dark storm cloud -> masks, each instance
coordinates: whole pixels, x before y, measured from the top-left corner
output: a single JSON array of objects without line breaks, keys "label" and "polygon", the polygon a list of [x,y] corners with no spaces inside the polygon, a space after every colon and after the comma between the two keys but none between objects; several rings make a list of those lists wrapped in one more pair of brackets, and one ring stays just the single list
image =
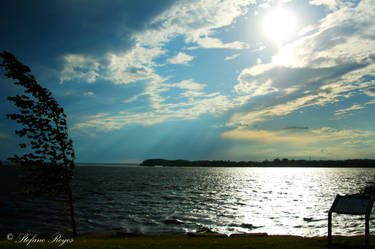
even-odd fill
[{"label": "dark storm cloud", "polygon": [[284,130],[307,130],[310,128],[308,127],[294,126],[289,126],[281,129]]},{"label": "dark storm cloud", "polygon": [[99,55],[106,52],[126,50],[132,45],[131,36],[134,32],[142,31],[150,20],[171,5],[174,1],[150,1],[146,0],[128,1],[113,0],[109,1],[94,1],[82,0],[76,1],[23,0],[19,1],[7,1],[0,9],[0,28],[1,32],[0,49],[22,54],[30,54],[53,57],[67,53],[79,53],[95,55]]}]

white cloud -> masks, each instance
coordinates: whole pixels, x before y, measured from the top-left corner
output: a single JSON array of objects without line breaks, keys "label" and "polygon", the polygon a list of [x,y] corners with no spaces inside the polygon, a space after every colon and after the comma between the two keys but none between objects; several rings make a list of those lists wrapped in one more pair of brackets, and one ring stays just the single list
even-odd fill
[{"label": "white cloud", "polygon": [[327,5],[330,9],[335,10],[338,8],[339,4],[337,0],[311,0],[308,2],[312,5]]},{"label": "white cloud", "polygon": [[360,105],[353,105],[350,107],[341,109],[337,110],[336,109],[335,115],[340,115],[340,116],[352,111],[359,110],[363,109],[364,107]]},{"label": "white cloud", "polygon": [[224,60],[232,60],[236,58],[241,54],[237,53],[235,54],[234,54],[230,56],[225,57]]},{"label": "white cloud", "polygon": [[172,88],[178,88],[182,90],[185,90],[179,95],[182,97],[194,98],[207,95],[202,92],[202,90],[207,86],[204,84],[198,83],[194,81],[191,79],[187,80],[184,80],[178,83],[172,84],[163,84],[167,89]]},{"label": "white cloud", "polygon": [[[257,130],[238,128],[222,133],[221,137],[228,140],[240,141],[247,142],[251,144],[255,143],[258,150],[255,156],[261,155],[268,157],[272,155],[284,157],[305,157],[310,156],[320,158],[326,158],[343,159],[372,157],[375,146],[374,138],[375,133],[371,131],[365,131],[357,129],[345,129],[341,130],[330,127],[323,127],[318,129],[293,129],[271,130]],[[246,148],[245,143],[241,143],[242,148]],[[234,150],[242,150],[239,147]]]},{"label": "white cloud", "polygon": [[[373,54],[374,44],[374,38],[375,24],[372,17],[375,13],[375,7],[371,1],[367,0],[363,0],[355,7],[349,7],[345,5],[320,20],[320,24],[315,26],[310,26],[303,28],[302,37],[288,44],[281,48],[277,55],[272,57],[272,62],[263,66],[272,67],[278,66],[299,67],[308,67],[319,68],[337,66],[344,63],[353,62],[364,62],[368,61],[370,55]],[[259,66],[255,66],[253,70],[259,70]]]},{"label": "white cloud", "polygon": [[162,101],[163,103],[164,99],[160,94],[169,90],[169,88],[164,85],[164,79],[159,77],[157,76],[159,75],[155,75],[155,79],[151,80],[147,82],[146,87],[143,93],[142,94],[149,97],[150,107],[154,109],[154,110],[158,110],[162,105]]},{"label": "white cloud", "polygon": [[135,95],[132,97],[123,101],[123,103],[131,103],[135,101],[140,97],[144,95],[145,94],[137,94],[139,95]]},{"label": "white cloud", "polygon": [[370,131],[363,131],[355,129],[349,130],[340,130],[330,127],[324,127],[320,129],[311,129],[313,130],[306,129],[295,131],[297,130],[286,129],[274,131],[264,130],[252,130],[240,128],[225,132],[222,135],[222,137],[232,140],[238,140],[253,141],[261,143],[289,143],[297,145],[312,144],[316,144],[326,142],[338,141],[340,140],[345,141],[349,141],[353,139],[367,138],[367,137],[375,135],[375,133]]},{"label": "white cloud", "polygon": [[100,64],[93,58],[77,54],[69,54],[64,56],[64,63],[60,78],[60,83],[63,83],[65,81],[70,81],[74,80],[83,81],[90,83],[95,82],[98,77],[100,77],[99,72]]},{"label": "white cloud", "polygon": [[203,37],[205,38],[200,38],[195,41],[199,46],[200,47],[193,47],[196,48],[218,48],[237,49],[248,49],[251,47],[247,44],[242,42],[237,41],[229,43],[223,43],[220,39],[216,38],[208,37]]},{"label": "white cloud", "polygon": [[298,89],[299,91],[299,87],[291,87],[283,89],[285,93],[286,92],[288,94],[290,94],[297,91]]},{"label": "white cloud", "polygon": [[181,89],[194,90],[202,90],[205,86],[205,84],[203,84],[195,82],[191,79],[187,80],[184,80],[176,84],[169,84],[166,86],[173,87],[177,87]]},{"label": "white cloud", "polygon": [[[239,98],[230,102],[228,97],[219,94],[211,95],[203,92],[204,85],[190,81],[183,81],[173,86],[166,83],[168,79],[159,75],[154,69],[162,65],[155,63],[155,59],[166,54],[166,44],[178,36],[184,37],[187,44],[191,48],[195,47],[208,48],[246,49],[249,45],[239,41],[223,42],[218,38],[214,37],[220,28],[226,27],[232,24],[236,18],[247,13],[247,7],[256,1],[241,0],[237,1],[225,0],[197,0],[195,1],[179,1],[149,23],[149,29],[133,34],[134,46],[126,52],[120,53],[109,53],[99,60],[90,60],[95,67],[89,67],[90,77],[80,74],[74,70],[66,70],[75,73],[75,77],[83,80],[84,76],[92,82],[99,77],[117,84],[141,83],[145,85],[144,92],[128,99],[123,102],[128,103],[137,100],[139,96],[148,96],[150,112],[133,114],[128,113],[126,121],[122,120],[121,116],[103,117],[98,120],[85,123],[96,124],[100,122],[108,122],[108,127],[122,127],[121,122],[128,124],[131,120],[135,123],[151,124],[171,119],[180,118],[186,119],[195,118],[203,113],[214,114],[238,105],[240,99],[242,104],[245,98]],[[162,93],[168,92],[172,86],[182,89],[181,97],[190,99],[186,102],[182,101],[172,104],[165,102],[169,97],[162,97]],[[195,57],[181,52],[176,57],[169,59],[170,63],[186,64]],[[67,61],[65,68],[75,68],[71,61]]]},{"label": "white cloud", "polygon": [[[243,70],[238,77],[238,82],[234,88],[237,94],[247,95],[251,97],[276,93],[278,98],[276,102],[274,97],[268,106],[255,106],[247,112],[235,113],[229,121],[228,125],[247,125],[270,119],[276,116],[283,116],[309,106],[322,106],[347,99],[364,89],[373,88],[375,82],[363,79],[363,75],[370,75],[375,76],[375,60],[373,54],[375,47],[375,36],[369,33],[375,33],[375,23],[372,18],[375,14],[375,5],[370,1],[360,1],[357,6],[342,6],[321,20],[320,24],[297,40],[281,47],[277,55],[272,57],[271,62],[254,66]],[[360,106],[354,106],[352,110],[338,110],[338,114],[360,108]],[[281,97],[281,91],[289,93],[288,97]],[[366,93],[371,95],[371,90],[365,90]]]},{"label": "white cloud", "polygon": [[[198,83],[191,79],[171,84],[159,82],[148,84],[145,92],[123,102],[128,103],[134,101],[139,97],[143,95],[149,95],[151,107],[149,111],[140,113],[125,111],[113,115],[109,114],[103,114],[96,116],[86,117],[74,125],[74,129],[88,128],[92,128],[100,130],[107,131],[114,129],[120,129],[125,126],[130,124],[153,125],[167,121],[182,120],[192,120],[196,119],[202,115],[206,115],[219,116],[229,110],[242,105],[249,99],[245,96],[236,97],[232,99],[217,92],[208,94],[204,93],[203,90],[207,85]],[[168,98],[164,98],[159,95],[167,92],[174,88],[181,89],[180,98],[175,98],[173,102],[168,102]]]},{"label": "white cloud", "polygon": [[[101,60],[82,55],[72,54],[64,56],[64,65],[61,73],[60,82],[74,80],[85,81],[89,83],[93,83],[99,78],[111,81],[115,84],[126,84],[144,80],[159,78],[161,77],[155,74],[153,67],[158,65],[153,62],[153,60],[166,52],[161,47],[146,48],[138,45],[126,52],[117,54],[113,53],[108,53]],[[106,61],[101,63],[100,61]]]},{"label": "white cloud", "polygon": [[169,63],[174,64],[181,64],[188,65],[190,61],[192,61],[194,58],[195,57],[182,52],[179,52],[177,55],[169,59],[168,60]]},{"label": "white cloud", "polygon": [[328,90],[324,88],[322,91],[315,91],[313,92],[307,91],[307,93],[303,95],[298,95],[293,99],[287,101],[279,103],[270,106],[265,108],[257,108],[253,111],[236,113],[232,116],[227,124],[229,126],[245,126],[269,119],[279,116],[284,116],[292,113],[303,108],[314,106],[324,106],[328,104],[332,104],[340,101],[340,98],[346,98],[351,96],[350,92],[358,89],[365,88],[372,84],[372,82],[366,82],[361,84],[353,85],[349,84],[347,85],[338,83],[339,87],[330,85],[328,86]]},{"label": "white cloud", "polygon": [[184,1],[180,2],[155,19],[152,23],[161,25],[158,30],[151,30],[139,36],[139,41],[145,44],[153,45],[165,42],[169,39],[180,34],[184,35],[186,43],[195,43],[205,48],[230,48],[237,49],[246,48],[249,46],[241,42],[224,43],[217,38],[209,37],[217,31],[217,29],[228,26],[233,23],[238,16],[244,15],[248,11],[247,7],[251,4],[255,3],[255,1],[242,0],[236,1],[226,0],[222,1],[216,0],[197,0],[193,1]]},{"label": "white cloud", "polygon": [[[282,116],[287,115],[298,109],[311,105],[315,102],[313,101],[319,97],[312,95],[308,95],[297,99],[295,99],[285,103],[264,108],[245,113],[237,113],[232,116],[229,121],[227,125],[230,126],[245,126],[266,120],[267,118],[271,118],[275,116]],[[327,99],[326,102],[330,102],[330,99]],[[320,104],[324,104],[324,102]]]},{"label": "white cloud", "polygon": [[375,30],[375,24],[372,17],[375,13],[375,7],[372,1],[364,0],[355,7],[344,6],[328,15],[322,19],[316,33],[302,39],[296,47],[296,53],[302,55],[307,61],[315,63],[315,66],[333,65],[337,65],[345,61],[360,61],[365,59],[373,53],[374,46],[373,43],[374,38],[373,34]]},{"label": "white cloud", "polygon": [[93,96],[96,94],[94,92],[88,91],[89,92],[85,92],[84,95],[85,96]]},{"label": "white cloud", "polygon": [[239,82],[241,82],[234,87],[235,91],[240,94],[247,94],[251,96],[252,97],[256,96],[265,95],[278,91],[278,89],[274,87],[272,87],[272,81],[270,80],[264,80],[260,79],[260,80],[253,78],[254,79],[248,81],[239,75]]},{"label": "white cloud", "polygon": [[226,96],[215,94],[211,94],[196,100],[190,100],[187,102],[183,102],[176,104],[167,104],[159,102],[157,108],[151,111],[142,113],[122,112],[116,115],[104,114],[97,115],[83,118],[82,121],[75,124],[73,129],[92,128],[104,131],[109,131],[115,129],[120,129],[125,126],[130,124],[153,125],[167,121],[180,120],[193,120],[204,114],[208,114],[216,116],[222,114],[226,111],[232,108],[235,103],[232,103]]},{"label": "white cloud", "polygon": [[[214,36],[219,28],[226,27],[232,24],[238,16],[244,15],[247,11],[246,7],[253,2],[245,1],[201,1],[179,2],[152,21],[149,29],[133,35],[135,46],[125,53],[117,54],[111,53],[106,55],[107,65],[88,60],[91,63],[80,63],[89,69],[83,74],[77,73],[77,78],[95,80],[98,76],[117,84],[125,84],[139,82],[145,83],[145,91],[124,101],[128,103],[137,100],[139,96],[148,96],[151,111],[143,113],[127,113],[117,116],[107,116],[91,122],[83,122],[84,126],[93,126],[98,122],[109,123],[108,127],[120,127],[131,122],[141,124],[153,124],[167,120],[196,118],[200,115],[221,113],[244,104],[257,95],[265,97],[272,93],[276,95],[287,92],[290,96],[276,99],[267,107],[261,105],[233,115],[230,120],[229,125],[245,125],[279,116],[285,115],[309,106],[322,106],[352,96],[354,91],[371,87],[374,83],[361,81],[362,75],[375,75],[375,66],[370,55],[375,48],[374,41],[375,25],[371,18],[375,13],[371,1],[363,1],[353,8],[345,6],[339,8],[321,20],[320,24],[309,28],[297,41],[286,44],[270,62],[265,64],[260,60],[258,65],[245,69],[239,74],[234,97],[220,94],[210,96],[204,92],[204,85],[191,80],[169,85],[166,78],[155,73],[155,68],[159,66],[154,59],[166,54],[165,44],[178,36],[182,36],[191,48],[213,48],[244,49],[250,47],[246,44],[238,41],[225,43]],[[168,104],[166,95],[171,88],[178,88],[182,90],[181,96],[190,99]],[[190,55],[181,52],[169,60],[170,63],[186,64],[193,59]],[[68,69],[75,68],[72,64]]]},{"label": "white cloud", "polygon": [[109,64],[107,68],[107,74],[105,78],[111,81],[115,84],[124,84],[133,83],[138,81],[147,80],[153,79],[160,80],[160,76],[155,73],[153,67],[157,65],[153,61],[153,60],[166,52],[161,47],[146,48],[138,45],[126,52],[121,54],[109,54],[107,57]]}]

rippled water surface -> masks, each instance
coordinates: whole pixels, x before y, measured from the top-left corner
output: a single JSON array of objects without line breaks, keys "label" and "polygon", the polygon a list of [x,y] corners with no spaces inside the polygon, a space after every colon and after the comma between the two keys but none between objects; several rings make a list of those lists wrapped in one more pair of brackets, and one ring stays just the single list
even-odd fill
[{"label": "rippled water surface", "polygon": [[[270,234],[289,234],[307,236],[322,236],[327,234],[327,212],[337,194],[350,194],[357,193],[360,187],[375,176],[375,169],[309,168],[194,168],[120,167],[85,167],[77,167],[77,174],[74,184],[78,225],[79,232],[119,229],[136,232],[163,234],[164,233],[184,233],[201,229],[208,229],[227,234],[247,232],[266,232]],[[12,190],[3,191],[0,196],[0,232],[47,232],[59,230],[62,226],[69,228],[69,219],[64,215],[60,204],[46,200],[36,200],[21,197]],[[333,234],[354,235],[364,233],[364,216],[333,215]],[[370,231],[375,231],[375,222],[371,220]]]}]

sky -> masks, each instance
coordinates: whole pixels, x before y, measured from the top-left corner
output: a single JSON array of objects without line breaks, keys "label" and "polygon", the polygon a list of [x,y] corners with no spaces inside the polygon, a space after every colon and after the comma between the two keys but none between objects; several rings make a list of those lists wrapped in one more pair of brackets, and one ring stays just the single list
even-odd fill
[{"label": "sky", "polygon": [[[68,116],[69,132],[74,144],[77,162],[105,162],[109,163],[138,162],[150,158],[201,160],[241,160],[262,161],[276,158],[303,159],[345,159],[364,158],[375,159],[375,0],[350,1],[334,0],[290,0],[286,1],[228,0],[141,0],[137,1],[103,0],[19,0],[15,1],[2,1],[0,12],[0,51],[10,51],[23,63],[29,66],[39,83],[51,91]],[[0,72],[0,159],[4,160],[13,154],[22,152],[18,147],[20,141],[13,132],[17,127],[14,121],[6,119],[6,114],[16,111],[6,97],[22,92]]]}]

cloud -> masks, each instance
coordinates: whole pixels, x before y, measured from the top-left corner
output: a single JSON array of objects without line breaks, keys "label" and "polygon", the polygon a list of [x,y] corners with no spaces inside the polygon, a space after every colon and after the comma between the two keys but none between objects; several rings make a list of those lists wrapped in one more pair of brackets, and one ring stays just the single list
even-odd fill
[{"label": "cloud", "polygon": [[186,43],[194,43],[200,47],[207,48],[222,48],[239,49],[248,48],[247,44],[238,41],[229,43],[223,43],[220,39],[211,36],[220,28],[228,26],[233,23],[236,18],[247,13],[249,4],[255,4],[255,1],[245,1],[247,0],[234,1],[224,0],[226,1],[212,0],[197,0],[195,1],[182,1],[175,5],[170,9],[159,16],[153,21],[153,25],[159,26],[159,29],[145,33],[143,39],[141,38],[144,42],[148,41],[148,44],[153,44],[158,43],[162,40],[165,41],[169,39],[168,37],[174,37],[180,34],[184,35]]},{"label": "cloud", "polygon": [[225,96],[216,94],[210,94],[199,99],[191,100],[187,102],[182,102],[177,104],[169,103],[170,104],[159,102],[157,106],[156,105],[157,110],[149,111],[150,112],[137,113],[124,111],[113,115],[107,113],[103,114],[85,117],[82,117],[81,121],[77,122],[72,129],[92,128],[103,131],[109,131],[115,129],[120,129],[130,124],[138,124],[148,126],[153,125],[167,121],[184,120],[194,120],[204,114],[208,114],[216,116],[223,114],[224,112],[233,107],[234,104]]},{"label": "cloud", "polygon": [[60,79],[60,83],[63,83],[65,81],[69,81],[76,80],[91,83],[95,82],[99,76],[99,71],[100,65],[95,59],[81,55],[75,54],[69,54],[64,56],[64,64],[63,69],[61,73]]},{"label": "cloud", "polygon": [[355,139],[367,138],[375,135],[375,133],[370,131],[363,131],[355,129],[351,130],[340,130],[330,127],[324,127],[320,129],[302,129],[298,130],[292,129],[284,129],[276,131],[262,130],[251,130],[247,129],[239,128],[222,133],[221,137],[231,140],[235,140],[252,141],[260,143],[276,143],[300,145],[301,146],[313,144],[317,144],[326,142],[341,141],[349,141]]},{"label": "cloud", "polygon": [[252,70],[250,69],[244,69],[237,78],[239,83],[236,85],[234,87],[235,92],[239,94],[245,94],[253,96],[266,95],[275,92],[279,91],[278,90],[277,88],[272,86],[272,80],[268,78],[256,77],[256,75],[252,75],[250,71]]},{"label": "cloud", "polygon": [[336,10],[338,8],[339,4],[339,2],[335,0],[310,0],[309,3],[309,4],[314,5],[326,5],[332,10]]},{"label": "cloud", "polygon": [[366,88],[374,82],[365,82],[353,85],[351,84],[342,84],[342,82],[335,82],[338,84],[328,85],[314,90],[306,91],[301,95],[302,90],[292,96],[278,97],[275,102],[267,98],[269,107],[261,107],[249,112],[241,112],[233,114],[226,125],[233,126],[245,126],[269,119],[274,117],[287,115],[301,109],[313,106],[324,106],[338,102],[342,98],[346,98],[350,97],[352,92],[359,89]]},{"label": "cloud", "polygon": [[207,95],[202,92],[202,90],[207,86],[204,84],[198,83],[194,81],[191,79],[187,80],[184,80],[178,83],[172,84],[164,84],[162,85],[166,87],[166,89],[175,88],[182,90],[182,93],[180,93],[180,96],[185,97],[191,98],[195,98],[201,96]]},{"label": "cloud", "polygon": [[[375,13],[375,8],[371,1],[360,1],[357,6],[342,6],[321,20],[319,26],[281,48],[276,55],[272,57],[270,63],[261,63],[251,67],[243,69],[237,78],[238,82],[234,87],[235,92],[240,95],[249,95],[250,99],[256,96],[264,97],[257,103],[248,107],[248,111],[234,112],[227,125],[248,125],[271,119],[276,116],[284,116],[301,109],[312,106],[322,106],[344,100],[374,86],[375,82],[362,76],[375,76],[375,62],[374,58],[375,36],[369,33],[375,31],[375,24],[371,18]],[[339,113],[346,110],[338,110]]]},{"label": "cloud", "polygon": [[123,101],[123,103],[131,103],[135,101],[140,97],[144,95],[145,94],[137,94],[139,95],[135,95],[132,97]]},{"label": "cloud", "polygon": [[177,87],[181,89],[192,90],[202,90],[205,86],[205,84],[203,84],[195,82],[191,79],[187,80],[184,80],[176,84],[169,84],[166,86],[171,87]]},{"label": "cloud", "polygon": [[[154,71],[153,66],[157,65],[152,60],[165,53],[165,51],[159,47],[153,48],[136,47],[126,52],[117,54],[111,53],[107,54],[104,59],[97,59],[80,55],[73,55],[71,54],[64,56],[64,63],[60,78],[60,82],[76,80],[91,83],[95,82],[99,78],[108,80],[115,84],[126,84],[149,79],[161,79]],[[105,63],[100,62],[104,60]]]},{"label": "cloud", "polygon": [[241,54],[237,53],[235,54],[234,54],[230,56],[225,57],[224,60],[232,60],[236,58]]},{"label": "cloud", "polygon": [[371,64],[369,63],[344,63],[338,66],[315,68],[309,66],[303,67],[290,67],[269,63],[271,64],[260,64],[243,70],[238,77],[238,83],[234,88],[239,93],[244,93],[248,94],[257,89],[262,88],[270,89],[270,91],[265,91],[266,94],[276,91],[278,89],[288,89],[292,88],[296,89],[303,88],[311,88],[311,86],[317,88],[322,85],[337,78],[338,79],[344,75],[365,68]]},{"label": "cloud", "polygon": [[267,118],[271,118],[275,116],[284,116],[289,114],[301,108],[313,105],[319,105],[317,104],[323,105],[329,102],[330,104],[332,100],[331,98],[321,99],[320,102],[316,101],[320,96],[314,95],[307,95],[302,97],[288,101],[288,102],[260,109],[245,113],[237,113],[232,116],[227,124],[229,126],[246,126],[262,121],[266,120]]},{"label": "cloud", "polygon": [[274,144],[270,143],[264,144],[248,142],[234,143],[234,145],[223,153],[233,156],[243,158],[244,153],[245,154],[254,160],[272,160],[276,158],[303,159],[311,158],[323,160],[343,160],[361,158],[373,158],[373,153],[375,146],[373,141],[364,141],[361,139],[348,142],[344,141],[329,142],[326,144],[322,143],[318,144],[303,144],[301,145],[288,143],[287,146],[285,144]]},{"label": "cloud", "polygon": [[84,95],[85,96],[93,96],[96,94],[94,92],[88,91],[89,92],[85,92]]},{"label": "cloud", "polygon": [[[371,18],[375,12],[370,1],[364,1],[353,7],[341,6],[321,20],[319,24],[311,27],[296,40],[287,44],[267,63],[260,60],[258,65],[243,69],[238,76],[233,95],[223,95],[219,93],[214,97],[205,92],[204,84],[197,83],[192,80],[178,83],[168,83],[168,78],[157,73],[157,68],[161,66],[156,59],[167,56],[167,43],[178,37],[182,37],[189,48],[208,48],[247,49],[248,45],[240,41],[224,42],[215,36],[219,29],[233,24],[238,17],[247,13],[249,1],[211,1],[178,2],[153,19],[142,31],[132,34],[133,46],[124,52],[116,53],[112,52],[106,53],[104,58],[80,56],[85,59],[67,61],[62,74],[63,81],[76,79],[92,82],[99,78],[107,80],[115,84],[124,84],[135,83],[144,85],[144,91],[124,101],[128,103],[135,101],[140,95],[148,98],[150,111],[136,115],[128,112],[129,119],[137,123],[147,123],[142,118],[149,118],[148,124],[177,119],[197,118],[197,115],[189,110],[198,110],[199,115],[216,113],[203,108],[200,103],[208,102],[211,107],[226,111],[245,105],[254,97],[262,98],[257,103],[241,108],[241,112],[234,112],[227,125],[243,126],[285,115],[310,106],[322,106],[340,101],[356,94],[356,91],[370,88],[375,83],[364,79],[362,75],[375,75],[375,56],[371,54],[374,49],[372,32],[375,28]],[[169,59],[170,63],[188,64],[194,57],[180,51],[176,56]],[[169,91],[180,88],[179,97],[195,99],[171,102],[168,95]],[[227,107],[212,103],[212,99],[227,103]],[[235,55],[224,59],[233,59]],[[152,112],[160,114],[155,117]]]},{"label": "cloud", "polygon": [[137,45],[137,46],[128,51],[124,53],[118,54],[109,54],[107,57],[109,64],[107,68],[107,72],[105,78],[109,80],[115,84],[125,84],[132,83],[144,80],[161,80],[160,76],[156,74],[153,68],[157,64],[152,60],[158,57],[165,53],[165,50],[159,47],[147,48]]},{"label": "cloud", "polygon": [[292,129],[270,130],[258,130],[239,128],[222,133],[221,136],[225,140],[242,142],[237,145],[235,144],[233,153],[235,154],[239,151],[248,148],[248,145],[255,149],[248,152],[254,157],[259,159],[280,157],[291,158],[296,158],[300,157],[305,158],[309,156],[322,159],[339,159],[362,158],[372,158],[375,147],[374,137],[375,133],[371,131],[367,131],[356,129],[337,129],[330,127],[324,127],[317,129]]},{"label": "cloud", "polygon": [[357,110],[360,110],[366,107],[359,105],[353,105],[350,107],[341,109],[337,110],[336,109],[335,115],[343,115],[349,112]]},{"label": "cloud", "polygon": [[[176,0],[164,0],[160,2],[144,0],[134,1],[107,1],[109,2],[80,0],[74,1],[36,1],[20,0],[16,2],[10,2],[0,8],[0,28],[2,32],[2,37],[8,37],[0,40],[0,47],[19,56],[33,68],[43,67],[39,74],[49,77],[52,73],[54,78],[60,70],[61,58],[69,54],[101,58],[108,53],[122,53],[134,47],[133,35],[147,29],[150,22],[174,4]],[[94,82],[94,76],[76,77],[67,76],[64,80],[71,80]]]},{"label": "cloud", "polygon": [[375,97],[375,87],[371,87],[365,90],[364,91],[368,96]]},{"label": "cloud", "polygon": [[[31,2],[27,0],[20,0],[16,2],[10,2],[0,8],[0,27],[8,39],[0,39],[0,48],[11,51],[16,54],[32,54],[40,60],[48,60],[70,53],[97,56],[110,52],[118,53],[126,50],[133,46],[132,34],[145,30],[147,24],[171,6],[176,1],[164,0],[160,2],[144,0],[134,1],[111,1],[107,2],[79,0],[75,1],[47,1],[36,0]],[[19,41],[28,41],[21,45]]]},{"label": "cloud", "polygon": [[[148,85],[146,92],[149,96],[151,105],[149,111],[141,112],[122,111],[112,114],[107,113],[98,115],[83,117],[73,125],[73,129],[94,129],[107,132],[114,129],[120,129],[131,124],[137,124],[147,126],[153,125],[169,121],[186,120],[194,120],[203,115],[209,115],[217,117],[234,108],[242,105],[246,102],[246,98],[240,97],[232,99],[217,92],[208,94],[203,92],[205,85],[189,80],[185,80],[178,83],[172,84],[158,83]],[[170,102],[168,98],[161,98],[160,93],[169,91],[172,89],[179,89],[183,91],[179,95],[184,98],[177,98],[178,102]],[[134,101],[140,96],[124,101],[127,103]]]},{"label": "cloud", "polygon": [[174,64],[181,64],[188,65],[190,61],[192,61],[194,58],[195,57],[182,52],[179,52],[177,55],[169,59],[168,60],[169,63]]},{"label": "cloud", "polygon": [[375,13],[375,9],[371,1],[363,0],[356,7],[345,6],[345,5],[323,18],[317,28],[315,33],[305,37],[293,44],[295,53],[302,57],[302,61],[307,62],[315,66],[323,66],[338,65],[343,62],[352,61],[357,61],[366,60],[373,52],[373,42],[374,38],[373,33],[375,29],[375,25],[371,17]]},{"label": "cloud", "polygon": [[304,127],[296,126],[289,126],[282,129],[285,130],[308,130],[309,128],[305,126]]},{"label": "cloud", "polygon": [[217,48],[236,49],[240,50],[243,49],[249,49],[250,47],[250,45],[243,42],[235,41],[236,42],[227,43],[223,43],[220,39],[216,38],[208,37],[203,37],[205,38],[200,38],[194,41],[200,46],[196,47],[192,47],[189,49],[204,48]]},{"label": "cloud", "polygon": [[[205,85],[191,80],[184,80],[178,83],[168,83],[168,78],[158,74],[156,69],[162,65],[155,62],[159,57],[165,57],[168,51],[165,45],[177,37],[183,37],[188,49],[200,48],[244,49],[250,47],[246,43],[235,41],[225,43],[215,36],[219,29],[231,25],[238,17],[247,13],[249,4],[254,3],[247,0],[236,1],[198,0],[196,1],[182,1],[178,2],[150,21],[145,29],[132,35],[133,46],[124,52],[107,52],[103,58],[97,58],[95,62],[99,63],[99,67],[86,69],[87,72],[100,74],[91,77],[89,81],[101,78],[115,84],[127,84],[134,83],[144,85],[144,91],[124,101],[128,103],[135,101],[141,96],[146,96],[149,101],[148,111],[141,113],[121,112],[124,114],[110,115],[94,120],[87,120],[79,123],[75,127],[92,127],[96,125],[115,129],[131,123],[150,125],[170,120],[183,119],[195,119],[203,114],[216,115],[244,103],[244,98],[237,98],[230,100],[229,96],[225,96],[219,93],[207,93],[203,92]],[[175,57],[169,59],[168,63],[188,64],[194,57],[180,51]],[[76,78],[81,79],[85,78],[80,73],[80,68],[69,62],[66,66],[69,70],[70,79]],[[171,102],[167,94],[172,89],[180,89],[179,96],[181,97],[180,101]],[[65,76],[63,80],[69,78]]]},{"label": "cloud", "polygon": [[229,131],[223,133],[222,136],[223,137],[230,140],[234,140],[253,141],[265,143],[284,142],[290,142],[295,140],[296,139],[292,136],[288,135],[287,133],[278,131],[278,132],[273,131],[261,130],[250,130],[240,129],[237,129]]},{"label": "cloud", "polygon": [[[159,102],[162,98],[157,94],[166,90],[161,85],[166,79],[155,72],[155,67],[161,66],[153,61],[166,53],[166,49],[162,46],[178,36],[184,36],[186,43],[190,43],[207,48],[212,47],[233,48],[237,49],[247,47],[247,45],[237,41],[229,43],[223,43],[218,38],[210,37],[218,29],[232,24],[237,17],[244,15],[247,11],[247,6],[252,3],[244,0],[240,1],[216,1],[218,0],[206,1],[198,1],[178,2],[153,19],[142,32],[133,33],[130,38],[133,42],[133,46],[125,52],[107,52],[104,57],[95,59],[85,57],[82,55],[75,55],[87,58],[93,66],[88,66],[87,62],[83,63],[77,63],[71,60],[65,60],[64,70],[62,72],[61,81],[77,79],[92,82],[99,78],[107,80],[116,84],[124,84],[140,82],[146,82],[148,85],[143,95],[149,96],[151,101],[155,100]],[[171,58],[173,63],[186,63],[193,58],[185,53],[180,52],[175,58]]]}]

